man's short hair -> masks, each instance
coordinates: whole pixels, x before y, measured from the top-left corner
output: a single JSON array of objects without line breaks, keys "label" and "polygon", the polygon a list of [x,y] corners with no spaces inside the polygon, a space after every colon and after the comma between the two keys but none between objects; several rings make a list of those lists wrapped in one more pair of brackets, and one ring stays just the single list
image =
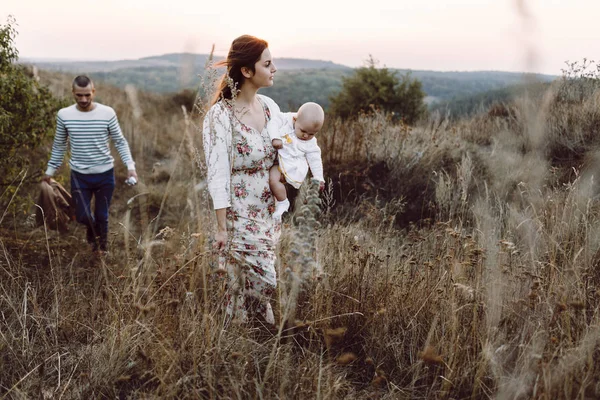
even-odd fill
[{"label": "man's short hair", "polygon": [[83,88],[87,87],[88,85],[92,85],[93,87],[93,83],[91,79],[87,76],[83,75],[78,75],[80,76],[75,77],[72,84],[73,88],[75,88],[75,86]]}]

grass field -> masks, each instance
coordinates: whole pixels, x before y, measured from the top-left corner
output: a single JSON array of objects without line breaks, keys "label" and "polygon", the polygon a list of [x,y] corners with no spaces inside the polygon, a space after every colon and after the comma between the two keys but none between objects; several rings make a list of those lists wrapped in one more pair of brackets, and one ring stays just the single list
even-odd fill
[{"label": "grass field", "polygon": [[[315,194],[300,192],[294,217],[287,219],[278,252],[278,292],[273,300],[277,329],[231,324],[225,327],[221,306],[224,293],[223,277],[213,274],[214,260],[209,243],[215,224],[205,187],[198,114],[188,115],[162,96],[101,86],[97,100],[115,107],[139,168],[140,184],[132,189],[122,183],[127,174],[120,163],[116,170],[118,186],[111,211],[111,254],[105,259],[95,258],[85,246],[83,228],[73,225],[68,235],[29,226],[25,216],[3,213],[0,239],[0,396],[11,398],[77,398],[392,399],[587,399],[600,398],[600,322],[599,318],[600,234],[597,174],[600,167],[600,90],[586,90],[563,81],[554,83],[546,93],[523,96],[473,119],[451,122],[435,114],[413,127],[392,124],[382,113],[360,117],[354,122],[329,120],[319,137],[329,188],[322,194],[320,211],[302,209],[302,200]],[[68,76],[42,73],[42,78],[58,96],[68,94]],[[300,261],[293,250],[315,244],[316,250]],[[23,191],[35,194],[35,187],[22,187]],[[66,183],[66,170],[58,178]]]}]

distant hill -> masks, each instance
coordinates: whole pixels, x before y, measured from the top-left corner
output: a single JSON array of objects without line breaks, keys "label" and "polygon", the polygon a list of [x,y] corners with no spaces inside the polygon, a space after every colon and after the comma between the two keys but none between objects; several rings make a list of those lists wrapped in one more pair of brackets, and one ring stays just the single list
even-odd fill
[{"label": "distant hill", "polygon": [[442,102],[457,98],[464,98],[476,94],[523,84],[533,82],[551,82],[558,76],[539,74],[529,74],[513,72],[495,71],[450,71],[446,72],[438,71],[412,71],[404,69],[396,70],[401,74],[410,73],[411,77],[418,79],[423,83],[423,89],[429,97],[429,103],[432,105],[438,102]]},{"label": "distant hill", "polygon": [[[34,59],[22,59],[22,63],[34,64],[40,68],[48,70],[78,73],[105,72],[113,72],[118,70],[136,68],[180,68],[191,65],[195,68],[204,69],[209,56],[208,54],[183,53],[171,53],[158,56],[153,56],[136,59],[121,60],[113,61],[69,61]],[[276,58],[276,65],[279,70],[302,69],[330,69],[351,70],[350,67],[328,61],[307,59],[287,58]],[[224,57],[214,57],[215,62],[222,60]]]},{"label": "distant hill", "polygon": [[536,97],[541,96],[550,86],[550,82],[546,81],[536,81],[538,82],[521,83],[506,87],[487,91],[470,95],[453,97],[452,99],[440,102],[430,105],[430,111],[443,113],[453,119],[464,118],[470,118],[478,114],[487,112],[490,107],[494,104],[508,104],[515,98],[526,94]]},{"label": "distant hill", "polygon": [[[70,61],[23,59],[22,62],[32,64],[42,69],[77,74],[85,73],[91,75],[93,79],[120,87],[131,84],[143,90],[164,93],[173,93],[186,89],[197,90],[199,83],[198,75],[203,73],[209,55],[188,53],[173,53],[159,56],[146,57],[134,60],[104,61]],[[327,108],[330,97],[341,90],[344,77],[352,76],[353,69],[349,67],[329,61],[291,58],[277,58],[276,63],[278,70],[274,86],[260,91],[278,102],[284,110],[294,109],[304,102],[309,100],[318,102]],[[427,95],[426,102],[432,107],[439,103],[444,103],[454,99],[465,99],[477,94],[509,87],[531,80],[546,82],[554,80],[556,76],[536,74],[535,76],[520,73],[497,71],[476,71],[472,72],[454,71],[449,72],[421,70],[393,69],[400,76],[406,74],[421,81],[423,89]],[[215,57],[216,62],[223,57]]]}]

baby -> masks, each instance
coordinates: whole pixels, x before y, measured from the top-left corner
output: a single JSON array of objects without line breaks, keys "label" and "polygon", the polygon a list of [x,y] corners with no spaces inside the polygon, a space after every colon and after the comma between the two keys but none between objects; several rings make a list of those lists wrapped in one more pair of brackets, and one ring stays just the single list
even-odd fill
[{"label": "baby", "polygon": [[322,127],[324,120],[324,112],[320,105],[312,102],[307,102],[300,107],[297,113],[285,113],[281,129],[277,132],[281,137],[271,137],[274,148],[278,149],[278,163],[270,169],[269,181],[271,190],[277,201],[273,217],[279,220],[284,212],[288,210],[290,205],[284,183],[287,182],[295,188],[299,188],[306,177],[310,167],[313,178],[321,182],[321,190],[324,186],[323,169],[321,157],[321,151],[317,144],[315,136]]}]

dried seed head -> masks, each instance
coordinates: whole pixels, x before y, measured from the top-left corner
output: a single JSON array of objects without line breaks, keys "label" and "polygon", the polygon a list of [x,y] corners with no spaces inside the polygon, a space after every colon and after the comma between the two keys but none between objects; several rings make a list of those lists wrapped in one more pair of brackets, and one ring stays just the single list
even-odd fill
[{"label": "dried seed head", "polygon": [[146,313],[152,311],[156,308],[156,306],[155,304],[143,305],[139,303],[137,303],[136,305],[135,303],[135,308],[142,312],[142,313]]},{"label": "dried seed head", "polygon": [[310,322],[297,320],[295,322],[295,327],[301,329],[310,327]]},{"label": "dried seed head", "polygon": [[336,360],[338,364],[343,365],[347,365],[351,363],[357,359],[357,357],[354,353],[348,352],[339,355]]},{"label": "dried seed head", "polygon": [[581,310],[585,308],[585,304],[581,301],[574,301],[568,304],[573,308],[577,310]]},{"label": "dried seed head", "polygon": [[459,292],[464,299],[468,301],[472,301],[474,298],[474,289],[468,286],[459,283],[455,283],[454,285],[455,289]]},{"label": "dried seed head", "polygon": [[418,353],[419,358],[421,358],[425,363],[432,364],[440,364],[444,363],[442,358],[433,347],[434,346],[427,346],[423,351]]},{"label": "dried seed head", "polygon": [[383,376],[375,376],[371,383],[372,386],[377,388],[385,386],[387,383],[387,379]]},{"label": "dried seed head", "polygon": [[567,309],[567,305],[563,303],[560,303],[556,304],[556,312],[559,313],[565,311]]},{"label": "dried seed head", "polygon": [[333,344],[339,342],[344,336],[348,328],[344,327],[340,327],[338,328],[330,329],[326,329],[324,332],[324,337],[326,346],[329,347]]}]

